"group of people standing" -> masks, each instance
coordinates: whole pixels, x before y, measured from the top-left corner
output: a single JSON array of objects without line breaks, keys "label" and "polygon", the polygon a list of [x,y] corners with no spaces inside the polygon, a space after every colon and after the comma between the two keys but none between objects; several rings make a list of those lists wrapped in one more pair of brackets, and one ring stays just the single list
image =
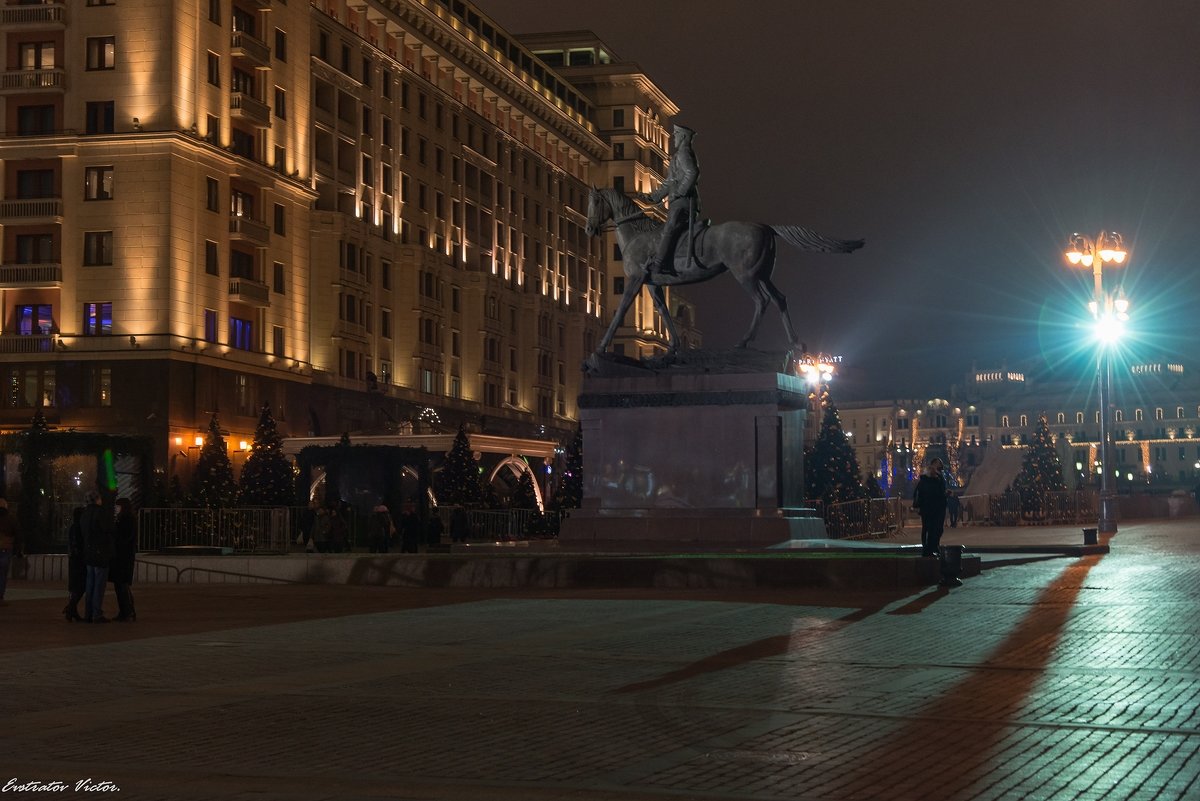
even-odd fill
[{"label": "group of people standing", "polygon": [[[107,623],[111,620],[103,612],[104,594],[108,583],[113,583],[119,612],[112,620],[131,623],[137,619],[132,590],[137,543],[137,524],[131,501],[127,498],[118,498],[110,508],[99,493],[87,494],[85,506],[74,509],[74,518],[68,533],[68,584],[69,600],[62,613],[67,622]],[[84,614],[78,613],[81,598],[84,602]]]},{"label": "group of people standing", "polygon": [[414,508],[403,508],[398,517],[394,516],[387,506],[381,503],[373,508],[368,524],[369,544],[371,553],[387,553],[392,543],[398,541],[400,553],[417,553],[422,545],[439,545],[444,531],[443,523],[437,514],[431,514],[424,527]]}]

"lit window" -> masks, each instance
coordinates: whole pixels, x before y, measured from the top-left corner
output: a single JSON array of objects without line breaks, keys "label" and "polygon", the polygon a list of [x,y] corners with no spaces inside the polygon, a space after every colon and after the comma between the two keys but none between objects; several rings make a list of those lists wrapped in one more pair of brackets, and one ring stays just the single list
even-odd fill
[{"label": "lit window", "polygon": [[112,334],[112,302],[102,302],[100,303],[84,303],[83,308],[83,335],[88,336],[103,336]]},{"label": "lit window", "polygon": [[115,68],[115,36],[91,37],[86,39],[86,70],[110,70]]},{"label": "lit window", "polygon": [[101,166],[99,167],[87,167],[85,171],[85,200],[113,200],[113,188],[114,168],[110,166]]},{"label": "lit window", "polygon": [[17,306],[17,334],[22,335],[47,335],[51,333],[54,327],[52,316],[52,306],[48,304],[24,304]]},{"label": "lit window", "polygon": [[249,351],[253,350],[253,329],[252,322],[242,318],[230,317],[230,345],[235,348],[241,350]]}]

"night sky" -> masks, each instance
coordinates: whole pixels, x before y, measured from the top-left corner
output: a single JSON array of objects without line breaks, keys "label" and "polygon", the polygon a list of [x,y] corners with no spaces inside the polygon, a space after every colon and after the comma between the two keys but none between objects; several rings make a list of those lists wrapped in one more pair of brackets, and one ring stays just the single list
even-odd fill
[{"label": "night sky", "polygon": [[[1104,273],[1106,289],[1122,283],[1132,302],[1131,359],[1171,357],[1198,368],[1200,277],[1194,252],[1200,241],[1200,4],[1192,0],[1044,0],[997,3],[980,0],[924,0],[908,3],[855,0],[695,0],[495,0],[484,9],[513,32],[592,29],[624,60],[636,61],[681,108],[678,120],[696,129],[706,217],[800,224],[832,236],[867,239],[866,249],[850,255],[802,255],[781,241],[775,281],[788,297],[798,332],[811,348],[842,355],[856,377],[853,393],[879,397],[942,395],[973,368],[1009,367],[1068,381],[1079,375],[1092,273],[1068,268],[1060,255],[1071,231],[1119,230],[1132,254],[1126,269]],[[749,322],[753,305],[727,275],[692,289],[707,347],[731,347]],[[781,347],[785,339],[776,314],[763,323],[757,346]]]}]

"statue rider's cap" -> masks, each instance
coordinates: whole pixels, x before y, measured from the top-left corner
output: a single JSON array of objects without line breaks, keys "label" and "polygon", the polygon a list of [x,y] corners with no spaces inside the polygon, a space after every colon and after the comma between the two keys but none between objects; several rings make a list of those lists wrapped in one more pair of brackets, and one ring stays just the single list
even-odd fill
[{"label": "statue rider's cap", "polygon": [[686,126],[679,124],[674,124],[674,131],[675,135],[682,135],[688,138],[690,138],[694,136],[696,132],[692,129]]}]

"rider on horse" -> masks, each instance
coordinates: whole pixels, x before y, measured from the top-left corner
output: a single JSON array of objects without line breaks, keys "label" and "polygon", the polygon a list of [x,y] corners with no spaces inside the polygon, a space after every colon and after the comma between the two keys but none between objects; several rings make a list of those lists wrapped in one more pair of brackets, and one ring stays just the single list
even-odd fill
[{"label": "rider on horse", "polygon": [[674,276],[678,275],[674,266],[674,250],[682,234],[693,227],[700,212],[698,185],[700,169],[691,143],[696,131],[676,123],[674,127],[674,151],[665,177],[661,184],[651,193],[639,193],[638,198],[646,202],[659,203],[664,197],[668,199],[668,217],[663,227],[656,256],[647,262],[645,271],[648,278],[655,269],[663,274]]}]

